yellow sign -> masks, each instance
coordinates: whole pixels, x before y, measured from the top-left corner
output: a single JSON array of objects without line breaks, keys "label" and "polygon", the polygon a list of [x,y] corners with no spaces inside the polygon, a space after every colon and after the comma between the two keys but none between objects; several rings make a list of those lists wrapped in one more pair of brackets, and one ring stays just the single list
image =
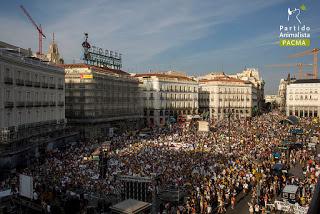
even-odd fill
[{"label": "yellow sign", "polygon": [[89,74],[91,75],[87,74],[80,74],[80,78],[83,79],[93,79],[93,75]]}]

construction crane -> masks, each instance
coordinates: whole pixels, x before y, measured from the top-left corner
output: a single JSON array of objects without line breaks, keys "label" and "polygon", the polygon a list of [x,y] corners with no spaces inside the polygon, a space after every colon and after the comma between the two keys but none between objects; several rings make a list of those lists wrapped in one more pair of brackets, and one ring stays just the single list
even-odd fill
[{"label": "construction crane", "polygon": [[302,57],[308,55],[313,55],[313,78],[316,79],[318,78],[318,53],[320,50],[320,49],[316,48],[313,48],[315,49],[305,51],[303,52],[290,55],[289,54],[289,58],[293,58]]},{"label": "construction crane", "polygon": [[21,9],[31,22],[37,30],[38,32],[38,50],[37,55],[42,56],[42,39],[47,37],[43,34],[42,28],[40,23],[39,27],[32,18],[30,14],[28,12],[24,7],[25,6],[21,5],[20,6]]},{"label": "construction crane", "polygon": [[294,63],[296,64],[279,64],[267,65],[267,67],[298,67],[299,73],[298,72],[299,79],[302,79],[304,77],[313,76],[313,74],[312,73],[308,73],[304,75],[303,72],[303,67],[312,66],[312,64]]}]

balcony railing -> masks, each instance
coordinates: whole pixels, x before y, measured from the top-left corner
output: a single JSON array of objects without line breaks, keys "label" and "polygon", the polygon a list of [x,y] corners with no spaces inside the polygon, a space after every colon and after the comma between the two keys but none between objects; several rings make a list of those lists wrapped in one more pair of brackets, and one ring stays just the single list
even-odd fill
[{"label": "balcony railing", "polygon": [[4,103],[6,109],[7,108],[13,108],[14,107],[14,103],[10,101],[7,101]]},{"label": "balcony railing", "polygon": [[55,89],[56,85],[55,87],[55,84],[49,84],[49,88],[51,89]]},{"label": "balcony railing", "polygon": [[40,82],[36,81],[34,81],[33,84],[34,87],[40,87]]},{"label": "balcony railing", "polygon": [[42,103],[43,108],[44,107],[49,106],[49,102],[45,101],[43,102]]},{"label": "balcony railing", "polygon": [[54,101],[50,101],[50,106],[56,106],[56,103]]},{"label": "balcony railing", "polygon": [[24,84],[24,80],[20,79],[16,79],[16,81],[15,79],[16,85],[21,86],[25,85]]},{"label": "balcony railing", "polygon": [[32,85],[32,81],[28,80],[25,80],[25,86],[31,87]]},{"label": "balcony railing", "polygon": [[42,88],[48,88],[48,83],[42,83]]},{"label": "balcony railing", "polygon": [[19,101],[16,103],[16,107],[25,107],[25,102],[23,101]]},{"label": "balcony railing", "polygon": [[26,107],[33,107],[33,102],[31,101],[27,101],[26,103]]},{"label": "balcony railing", "polygon": [[61,84],[59,84],[58,87],[59,90],[63,90],[64,86]]},{"label": "balcony railing", "polygon": [[4,77],[4,83],[7,84],[13,84],[13,78],[9,77]]},{"label": "balcony railing", "polygon": [[35,103],[34,101],[34,106],[36,107],[40,107],[41,106],[41,102],[40,101],[36,101]]},{"label": "balcony railing", "polygon": [[59,101],[61,102],[58,102],[58,106],[64,106],[64,102],[63,101]]}]

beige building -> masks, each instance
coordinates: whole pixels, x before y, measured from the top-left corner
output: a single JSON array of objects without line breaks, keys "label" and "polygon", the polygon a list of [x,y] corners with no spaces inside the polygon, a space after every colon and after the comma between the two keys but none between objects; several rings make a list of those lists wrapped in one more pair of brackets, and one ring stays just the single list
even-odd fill
[{"label": "beige building", "polygon": [[209,113],[210,119],[220,120],[226,118],[231,112],[231,117],[236,118],[244,118],[251,117],[253,113],[253,108],[257,106],[257,90],[250,81],[246,81],[230,77],[226,75],[220,74],[213,77],[211,75],[211,79],[206,79],[202,78],[199,82],[199,111],[203,114]]},{"label": "beige building", "polygon": [[246,68],[240,73],[238,73],[234,75],[228,75],[231,77],[245,81],[250,81],[256,89],[257,93],[257,105],[259,111],[263,106],[265,102],[264,101],[264,87],[265,83],[263,79],[260,77],[259,70],[255,68]]},{"label": "beige building", "polygon": [[109,136],[118,129],[125,131],[129,129],[139,128],[142,124],[143,120],[143,111],[142,104],[139,92],[139,81],[123,71],[107,68],[102,68],[85,64],[67,64],[61,66],[65,69],[66,95],[66,116],[70,124],[78,127],[83,138],[96,138]]},{"label": "beige building", "polygon": [[300,117],[319,117],[320,107],[320,79],[303,79],[294,81],[287,85],[286,96],[286,116],[293,115]]},{"label": "beige building", "polygon": [[169,71],[170,72],[156,73],[136,74],[135,77],[138,78],[141,83],[141,90],[143,95],[144,103],[144,114],[146,121],[149,126],[162,126],[169,123],[170,117],[177,119],[179,115],[192,115],[198,113],[198,85],[197,81],[187,76],[183,73],[179,72]]},{"label": "beige building", "polygon": [[45,147],[47,143],[58,137],[63,137],[62,131],[65,125],[65,106],[64,99],[65,95],[64,84],[64,70],[58,67],[49,65],[38,60],[22,54],[30,52],[19,48],[9,49],[3,49],[0,49],[0,145],[0,153],[2,157],[10,153],[11,157],[29,150],[35,147],[36,151],[40,145]]}]

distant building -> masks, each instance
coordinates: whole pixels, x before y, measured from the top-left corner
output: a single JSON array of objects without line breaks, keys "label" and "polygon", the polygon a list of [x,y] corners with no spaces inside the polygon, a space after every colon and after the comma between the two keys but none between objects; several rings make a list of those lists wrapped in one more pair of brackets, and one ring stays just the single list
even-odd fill
[{"label": "distant building", "polygon": [[289,73],[287,79],[281,79],[280,82],[278,91],[279,103],[280,110],[285,113],[286,109],[287,92],[287,86],[291,83],[295,81],[296,79],[295,77],[293,78],[290,77],[290,75]]},{"label": "distant building", "polygon": [[259,74],[259,70],[255,68],[245,68],[242,73],[238,73],[234,75],[230,75],[228,76],[232,77],[246,81],[250,81],[253,84],[257,91],[257,106],[259,110],[263,107],[264,103],[264,87],[265,83],[263,79],[261,78]]},{"label": "distant building", "polygon": [[54,33],[53,35],[53,39],[50,45],[49,46],[48,54],[46,56],[48,61],[55,64],[64,64],[64,61],[61,57],[60,59],[60,55],[57,43],[56,44],[54,37]]},{"label": "distant building", "polygon": [[320,79],[303,79],[301,80],[296,80],[292,82],[287,85],[286,98],[286,115],[294,115],[300,117],[319,117],[320,107]]},{"label": "distant building", "polygon": [[265,102],[268,103],[268,102],[272,104],[273,103],[279,105],[280,105],[280,101],[281,101],[279,96],[277,95],[265,95]]},{"label": "distant building", "polygon": [[79,129],[83,138],[91,139],[104,137],[112,135],[114,130],[125,131],[129,129],[137,129],[141,127],[143,122],[143,111],[142,104],[139,92],[139,81],[126,72],[109,68],[105,68],[84,64],[67,64],[61,65],[65,70],[66,94],[66,116],[70,124]]},{"label": "distant building", "polygon": [[251,82],[238,79],[230,77],[226,75],[220,75],[207,79],[203,79],[199,80],[199,111],[204,114],[204,113],[209,112],[210,118],[218,120],[226,118],[230,111],[232,118],[250,118],[253,114],[254,107],[258,108],[257,107],[257,90]]},{"label": "distant building", "polygon": [[155,73],[136,74],[135,77],[138,78],[141,83],[141,89],[143,93],[144,105],[144,114],[146,121],[149,126],[162,126],[170,122],[170,117],[176,119],[180,115],[190,115],[198,113],[198,85],[197,81],[191,78],[180,72],[168,71],[169,72]]},{"label": "distant building", "polygon": [[43,152],[49,143],[55,142],[64,137],[65,117],[65,106],[64,99],[65,95],[64,80],[64,70],[55,66],[49,65],[29,56],[31,55],[29,51],[11,46],[9,49],[0,49],[0,145],[0,165],[3,164],[7,167],[14,167],[20,163],[27,164],[27,159],[29,160]]}]

